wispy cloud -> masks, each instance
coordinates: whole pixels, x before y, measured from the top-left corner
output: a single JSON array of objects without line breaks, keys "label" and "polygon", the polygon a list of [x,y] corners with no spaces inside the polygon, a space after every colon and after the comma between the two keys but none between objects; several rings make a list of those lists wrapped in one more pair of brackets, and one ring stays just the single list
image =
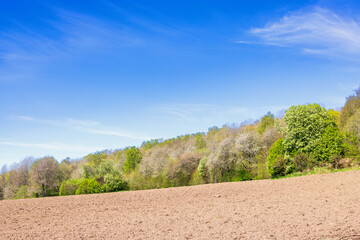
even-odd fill
[{"label": "wispy cloud", "polygon": [[75,153],[81,153],[85,152],[85,153],[97,151],[105,149],[106,148],[98,147],[93,147],[78,145],[59,143],[26,143],[22,142],[4,141],[0,141],[0,145],[18,147],[36,148],[50,150],[61,151]]},{"label": "wispy cloud", "polygon": [[251,29],[250,33],[256,36],[260,39],[259,43],[287,47],[298,47],[302,49],[304,53],[322,55],[356,57],[360,57],[360,21],[354,17],[338,14],[330,10],[318,7],[314,7],[295,12],[291,12],[278,21],[268,23],[265,27]]},{"label": "wispy cloud", "polygon": [[54,19],[45,21],[42,23],[55,34],[50,35],[28,29],[19,23],[20,30],[11,30],[13,31],[0,32],[0,64],[6,66],[2,69],[0,65],[0,81],[13,81],[19,79],[29,79],[35,74],[37,69],[40,69],[51,60],[80,53],[86,53],[90,51],[96,51],[109,49],[109,53],[113,52],[114,48],[118,48],[122,46],[136,46],[146,42],[130,29],[120,24],[92,17],[85,14],[53,8],[54,13]]},{"label": "wispy cloud", "polygon": [[256,108],[252,108],[229,106],[223,106],[208,104],[164,104],[148,109],[151,111],[155,111],[169,116],[174,117],[182,121],[194,122],[207,121],[217,120],[218,121],[226,122],[226,119],[255,119],[260,117],[265,114],[269,111],[276,113],[287,108],[289,106],[268,106]]},{"label": "wispy cloud", "polygon": [[98,122],[90,120],[81,120],[70,118],[59,120],[40,119],[27,116],[15,116],[15,118],[22,121],[26,121],[44,124],[60,127],[69,128],[76,130],[80,132],[90,133],[100,135],[112,136],[121,137],[138,140],[147,140],[152,138],[142,135],[144,134],[138,134],[125,131],[121,131],[121,130],[106,126]]}]

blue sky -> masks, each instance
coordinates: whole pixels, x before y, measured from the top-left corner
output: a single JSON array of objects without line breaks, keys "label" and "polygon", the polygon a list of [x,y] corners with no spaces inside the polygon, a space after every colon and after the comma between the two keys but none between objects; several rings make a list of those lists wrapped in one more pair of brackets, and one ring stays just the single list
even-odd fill
[{"label": "blue sky", "polygon": [[140,145],[142,141],[155,138],[168,138],[189,133],[205,131],[212,126],[221,126],[226,123],[240,123],[248,119],[257,119],[269,111],[276,113],[294,104],[319,103],[328,108],[339,108],[360,82],[360,5],[359,1],[190,1],[53,1],[29,1],[5,0],[0,3],[0,165],[18,162],[27,156],[39,157],[49,155],[61,160],[67,157],[78,158],[97,150],[116,149],[131,145]]}]

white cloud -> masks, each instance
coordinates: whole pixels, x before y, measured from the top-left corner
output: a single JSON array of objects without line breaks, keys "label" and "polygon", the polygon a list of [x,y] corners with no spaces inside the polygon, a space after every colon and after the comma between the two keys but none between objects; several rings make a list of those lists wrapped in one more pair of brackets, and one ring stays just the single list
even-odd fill
[{"label": "white cloud", "polygon": [[269,23],[265,26],[261,28],[254,28],[250,30],[250,33],[260,38],[260,43],[285,47],[298,47],[302,49],[304,53],[312,54],[338,56],[355,57],[360,55],[360,21],[354,17],[341,15],[327,9],[316,7],[294,12],[291,12],[278,21]]}]

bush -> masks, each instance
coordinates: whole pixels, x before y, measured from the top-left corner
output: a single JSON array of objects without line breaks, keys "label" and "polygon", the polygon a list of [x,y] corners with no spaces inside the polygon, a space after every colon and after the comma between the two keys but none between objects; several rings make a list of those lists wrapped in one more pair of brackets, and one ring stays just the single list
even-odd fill
[{"label": "bush", "polygon": [[273,169],[271,174],[270,172],[271,177],[279,177],[283,176],[292,172],[292,167],[290,164],[289,166],[287,165],[288,161],[284,156],[280,156],[274,160]]},{"label": "bush", "polygon": [[307,161],[308,159],[307,155],[303,153],[300,153],[296,155],[293,159],[293,163],[294,171],[298,171],[301,172],[306,169],[307,165]]},{"label": "bush", "polygon": [[119,177],[109,176],[107,176],[104,178],[105,184],[102,186],[103,192],[115,192],[129,189],[129,184],[123,179]]},{"label": "bush", "polygon": [[100,193],[102,189],[99,183],[94,179],[86,179],[82,180],[77,190],[76,191],[76,195],[83,194],[89,194],[96,193]]},{"label": "bush", "polygon": [[70,180],[63,181],[60,187],[59,192],[59,196],[74,195],[76,194],[76,190],[77,190],[81,182],[81,180],[79,179],[74,180],[72,179],[68,179]]},{"label": "bush", "polygon": [[280,138],[273,144],[269,151],[269,154],[267,158],[267,165],[269,173],[272,178],[282,176],[285,174],[287,161],[285,161],[284,154],[285,150],[284,152],[283,140],[284,139]]}]

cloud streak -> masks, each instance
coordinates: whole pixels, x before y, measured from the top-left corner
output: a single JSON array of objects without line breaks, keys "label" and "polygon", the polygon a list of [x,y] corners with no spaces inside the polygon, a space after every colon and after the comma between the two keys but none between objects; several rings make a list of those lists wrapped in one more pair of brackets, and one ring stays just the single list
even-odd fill
[{"label": "cloud streak", "polygon": [[138,140],[147,140],[152,138],[145,136],[140,134],[130,133],[131,132],[122,131],[105,126],[98,122],[90,120],[81,120],[70,118],[62,120],[57,120],[39,119],[28,116],[15,116],[16,119],[23,121],[33,122],[38,123],[45,124],[53,126],[69,128],[82,132],[100,135],[113,136],[126,138]]},{"label": "cloud streak", "polygon": [[98,147],[93,147],[78,145],[59,143],[26,143],[22,142],[4,141],[0,141],[0,145],[16,147],[36,148],[49,150],[62,151],[66,152],[85,153],[97,151],[101,150],[106,148]]},{"label": "cloud streak", "polygon": [[257,108],[251,108],[228,106],[226,107],[217,105],[207,104],[163,104],[149,109],[149,111],[153,111],[158,112],[162,114],[168,115],[169,117],[176,118],[182,121],[191,122],[199,122],[216,120],[224,122],[224,120],[229,119],[255,119],[265,114],[269,111],[276,113],[289,107],[287,106],[269,106]]},{"label": "cloud streak", "polygon": [[260,39],[259,43],[284,47],[298,47],[302,49],[304,53],[310,54],[334,56],[360,56],[360,20],[350,16],[344,16],[323,8],[315,7],[294,12],[291,12],[278,21],[272,22],[261,28],[251,28],[250,33]]}]

